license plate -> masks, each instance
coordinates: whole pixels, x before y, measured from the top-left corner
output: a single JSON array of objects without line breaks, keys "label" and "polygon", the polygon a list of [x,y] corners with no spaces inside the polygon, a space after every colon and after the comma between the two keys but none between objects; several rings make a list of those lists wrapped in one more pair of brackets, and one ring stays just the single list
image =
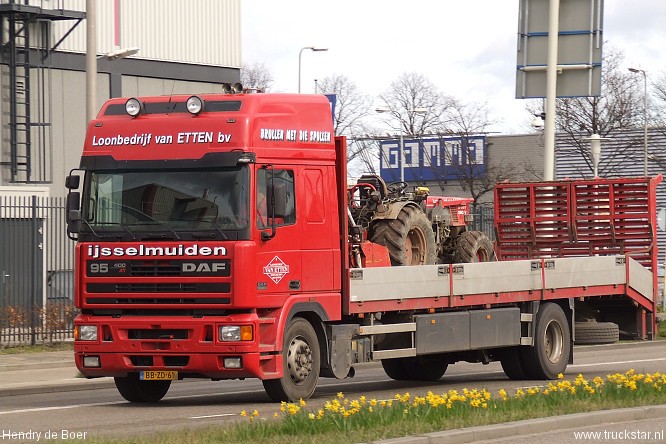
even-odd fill
[{"label": "license plate", "polygon": [[178,371],[140,371],[140,380],[178,380]]}]

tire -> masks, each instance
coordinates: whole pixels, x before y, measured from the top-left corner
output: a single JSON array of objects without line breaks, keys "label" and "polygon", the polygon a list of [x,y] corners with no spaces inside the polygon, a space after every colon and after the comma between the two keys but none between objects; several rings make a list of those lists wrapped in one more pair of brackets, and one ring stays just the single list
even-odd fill
[{"label": "tire", "polygon": [[423,265],[434,264],[436,260],[436,254],[434,234],[430,221],[420,208],[410,205],[406,205],[401,210],[396,219],[388,220],[378,220],[373,226],[371,241],[388,248],[392,266],[409,265]]},{"label": "tire", "polygon": [[610,322],[579,322],[575,324],[575,344],[607,344],[619,341],[619,327],[617,324]]},{"label": "tire", "polygon": [[126,400],[130,402],[141,403],[154,403],[159,401],[165,396],[169,389],[171,384],[171,380],[165,381],[144,381],[139,379],[139,373],[131,373],[126,377],[114,377],[114,381],[117,389],[121,396]]},{"label": "tire", "polygon": [[478,231],[465,231],[459,235],[456,243],[456,247],[454,255],[454,263],[488,262],[496,260],[492,243],[485,233]]},{"label": "tire", "polygon": [[410,380],[417,381],[427,381],[431,382],[438,381],[445,373],[448,367],[448,362],[440,356],[434,355],[427,355],[410,358],[407,367],[407,371],[410,377]]},{"label": "tire", "polygon": [[571,351],[571,338],[569,324],[562,308],[554,303],[542,303],[537,313],[534,346],[521,348],[520,353],[523,367],[530,379],[556,379],[558,374],[565,372]]},{"label": "tire", "polygon": [[501,366],[507,377],[513,380],[524,380],[529,379],[528,375],[522,363],[521,356],[521,348],[518,346],[506,349],[503,353],[500,359]]},{"label": "tire", "polygon": [[441,357],[435,355],[433,356],[423,356],[404,358],[385,359],[380,361],[387,375],[392,379],[400,381],[428,381],[432,382],[441,379],[448,367],[448,363]]},{"label": "tire", "polygon": [[395,380],[402,381],[411,380],[408,372],[405,358],[396,358],[394,359],[385,359],[381,360],[381,364],[384,370],[388,377]]},{"label": "tire", "polygon": [[294,402],[307,399],[313,394],[318,381],[320,369],[320,354],[318,338],[312,325],[303,318],[294,318],[285,332],[283,350],[283,377],[279,379],[264,380],[263,384],[266,392],[271,399],[276,402]]}]

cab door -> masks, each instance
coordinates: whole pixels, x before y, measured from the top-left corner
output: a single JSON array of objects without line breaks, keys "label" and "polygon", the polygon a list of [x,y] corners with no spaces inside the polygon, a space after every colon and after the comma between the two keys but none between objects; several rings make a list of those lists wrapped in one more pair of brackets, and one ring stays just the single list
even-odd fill
[{"label": "cab door", "polygon": [[257,288],[258,296],[281,294],[285,295],[301,292],[303,287],[301,236],[298,223],[296,195],[296,172],[293,166],[269,165],[257,165],[255,177],[256,185],[253,224],[257,232]]}]

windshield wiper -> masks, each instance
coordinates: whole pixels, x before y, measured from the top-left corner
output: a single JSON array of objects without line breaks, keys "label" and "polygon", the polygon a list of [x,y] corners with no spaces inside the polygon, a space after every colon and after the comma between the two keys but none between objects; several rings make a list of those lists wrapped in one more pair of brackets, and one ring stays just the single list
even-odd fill
[{"label": "windshield wiper", "polygon": [[[215,220],[204,220],[200,222],[207,222],[217,230],[221,235],[223,240],[228,240],[229,238],[225,232],[224,231],[223,227],[218,224]],[[203,237],[205,233],[196,233],[193,235]]]},{"label": "windshield wiper", "polygon": [[[148,220],[156,223],[162,226],[168,230],[173,235],[176,240],[181,240],[181,238],[175,230],[165,222],[158,220],[147,214],[135,208],[114,202],[110,202],[112,206],[120,207],[124,212],[132,216],[136,216],[143,217]],[[119,224],[124,227],[126,225],[121,224]]]},{"label": "windshield wiper", "polygon": [[[122,223],[118,222],[100,222],[95,225],[115,225],[119,226],[127,232],[131,236],[132,240],[136,240],[137,238],[135,234],[130,230],[128,226]],[[108,237],[119,237],[119,235],[111,234],[99,234],[95,232],[90,224],[86,220],[85,223],[90,229],[93,234],[101,238]]]}]

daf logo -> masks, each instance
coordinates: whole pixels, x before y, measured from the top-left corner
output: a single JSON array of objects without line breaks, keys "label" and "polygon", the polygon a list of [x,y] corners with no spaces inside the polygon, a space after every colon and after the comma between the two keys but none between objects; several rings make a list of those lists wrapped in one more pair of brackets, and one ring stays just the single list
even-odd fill
[{"label": "daf logo", "polygon": [[226,264],[223,262],[216,262],[208,263],[204,262],[198,263],[193,263],[183,262],[182,265],[182,271],[190,273],[196,272],[197,273],[214,273],[224,271],[226,268]]}]

